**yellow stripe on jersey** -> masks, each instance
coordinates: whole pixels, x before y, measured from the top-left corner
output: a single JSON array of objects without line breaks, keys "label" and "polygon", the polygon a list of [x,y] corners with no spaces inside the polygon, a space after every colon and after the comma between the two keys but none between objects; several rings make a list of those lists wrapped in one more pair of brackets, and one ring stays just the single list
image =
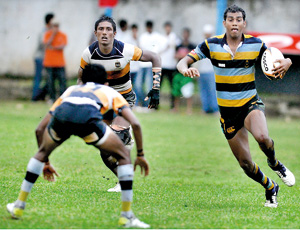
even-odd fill
[{"label": "yellow stripe on jersey", "polygon": [[193,58],[197,61],[201,60],[200,59],[199,57],[193,49],[191,52],[189,52],[187,56],[191,56]]},{"label": "yellow stripe on jersey", "polygon": [[254,73],[252,73],[248,75],[234,76],[229,76],[215,75],[216,83],[222,83],[233,84],[246,83],[251,82],[255,80],[255,76]]},{"label": "yellow stripe on jersey", "polygon": [[249,98],[234,100],[223,99],[217,98],[217,101],[219,106],[228,107],[240,107],[247,103],[249,101],[254,97],[257,95],[255,95]]},{"label": "yellow stripe on jersey", "polygon": [[125,94],[130,92],[131,90],[132,92],[132,87],[131,87],[127,90],[118,92],[121,94]]},{"label": "yellow stripe on jersey", "polygon": [[86,66],[89,64],[82,58],[81,59],[80,66],[83,70],[85,67]]},{"label": "yellow stripe on jersey", "polygon": [[53,112],[56,108],[57,107],[62,103],[62,98],[58,98],[52,106],[51,105],[50,111],[52,111]]},{"label": "yellow stripe on jersey", "polygon": [[250,51],[248,52],[237,52],[234,58],[235,60],[239,60],[252,59],[252,60],[257,58],[258,54],[259,56],[259,51]]},{"label": "yellow stripe on jersey", "polygon": [[139,61],[142,55],[142,50],[139,48],[135,46],[134,49],[134,53],[132,59],[134,61]]},{"label": "yellow stripe on jersey", "polygon": [[94,90],[94,95],[95,95],[101,100],[103,107],[101,109],[101,113],[104,114],[109,108],[109,101],[107,97],[104,92],[101,91],[101,88],[99,89],[95,91]]},{"label": "yellow stripe on jersey", "polygon": [[224,61],[228,60],[232,60],[232,57],[230,53],[226,52],[210,52],[211,58],[212,59],[220,60]]},{"label": "yellow stripe on jersey", "polygon": [[244,34],[245,39],[246,38],[250,38],[254,36],[248,34]]},{"label": "yellow stripe on jersey", "polygon": [[107,78],[108,80],[121,78],[122,77],[126,75],[130,70],[130,61],[122,70],[118,71],[107,71]]},{"label": "yellow stripe on jersey", "polygon": [[117,97],[113,98],[113,101],[112,106],[114,111],[118,114],[118,109],[124,106],[129,106],[128,102],[121,96],[119,97]]}]

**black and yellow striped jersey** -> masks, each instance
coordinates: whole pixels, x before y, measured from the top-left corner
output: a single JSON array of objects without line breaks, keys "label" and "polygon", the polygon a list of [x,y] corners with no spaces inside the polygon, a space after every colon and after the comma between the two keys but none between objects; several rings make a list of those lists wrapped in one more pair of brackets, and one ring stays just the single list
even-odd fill
[{"label": "black and yellow striped jersey", "polygon": [[102,54],[99,48],[98,41],[96,41],[84,50],[81,59],[80,68],[84,69],[86,65],[91,64],[99,64],[103,65],[107,73],[107,78],[110,86],[122,94],[128,93],[132,90],[132,86],[130,78],[130,61],[137,61],[141,58],[142,54],[142,50],[135,46],[130,44],[124,43],[115,39],[114,41],[113,48],[110,54]]},{"label": "black and yellow striped jersey", "polygon": [[207,39],[188,54],[194,61],[197,61],[208,57],[211,61],[214,69],[218,104],[222,115],[222,110],[227,110],[227,108],[237,108],[243,106],[253,98],[258,97],[255,82],[255,63],[260,59],[262,54],[267,48],[265,44],[258,38],[248,35],[243,35],[243,40],[239,45],[234,56],[226,41],[226,35],[224,34],[219,36],[215,36]]}]

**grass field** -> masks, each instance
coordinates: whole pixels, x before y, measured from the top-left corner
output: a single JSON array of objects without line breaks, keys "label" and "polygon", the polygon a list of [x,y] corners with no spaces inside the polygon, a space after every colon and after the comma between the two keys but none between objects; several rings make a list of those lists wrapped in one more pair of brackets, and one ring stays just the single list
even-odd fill
[{"label": "grass field", "polygon": [[[300,186],[297,180],[300,176],[299,164],[300,136],[300,120],[285,121],[279,118],[268,118],[269,133],[275,141],[277,157],[295,173],[297,183],[294,187],[287,187],[280,180],[267,166],[266,158],[252,138],[250,138],[250,146],[254,160],[266,174],[277,181],[280,186],[278,209],[263,208],[265,200],[264,189],[245,175],[236,162],[221,131],[217,116],[206,116],[195,110],[194,115],[172,114],[163,107],[161,110],[146,114],[137,114],[144,132],[145,152],[151,168],[150,175],[144,179],[138,170],[135,175],[134,184],[134,199],[133,210],[139,218],[157,229],[190,229],[215,228],[219,229],[264,228],[300,228],[299,206]],[[120,214],[120,194],[105,192],[109,188],[114,186],[117,180],[101,161],[98,151],[78,138],[73,137],[53,152],[50,159],[61,176],[54,184],[39,178],[32,190],[22,220],[11,220],[6,210],[6,204],[13,201],[17,198],[29,159],[33,156],[37,149],[34,133],[35,128],[47,111],[48,105],[41,103],[19,102],[0,102],[0,148],[1,152],[0,163],[0,229],[12,228],[17,229],[31,228],[50,229],[68,228],[93,229],[118,228],[117,222]]]}]

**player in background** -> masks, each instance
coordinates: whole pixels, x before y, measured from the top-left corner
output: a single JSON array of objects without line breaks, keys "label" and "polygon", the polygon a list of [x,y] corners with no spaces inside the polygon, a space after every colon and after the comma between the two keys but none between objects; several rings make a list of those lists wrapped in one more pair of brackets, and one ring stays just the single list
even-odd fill
[{"label": "player in background", "polygon": [[[86,144],[93,145],[100,150],[108,151],[118,160],[119,164],[117,168],[118,176],[122,191],[122,209],[119,224],[124,227],[148,228],[150,226],[138,220],[134,215],[131,209],[133,194],[132,188],[134,171],[138,164],[141,168],[142,172],[147,176],[149,172],[149,166],[144,156],[138,156],[135,161],[134,170],[130,158],[130,152],[125,146],[120,139],[102,120],[104,114],[110,111],[113,111],[121,116],[132,125],[134,136],[136,140],[137,149],[143,149],[142,131],[139,122],[131,110],[126,100],[117,92],[111,88],[102,84],[106,82],[106,73],[104,68],[99,65],[90,65],[85,67],[81,79],[83,84],[69,87],[53,105],[44,119],[48,120],[49,115],[52,118],[44,132],[41,144],[38,151],[33,158],[29,161],[25,178],[22,184],[20,193],[18,199],[13,203],[7,204],[7,209],[13,218],[20,218],[25,208],[27,198],[35,182],[44,169],[45,164],[49,169],[53,168],[50,163],[48,158],[54,149],[64,142],[72,135],[78,136],[84,140]],[[44,176],[54,177],[51,172]]]},{"label": "player in background", "polygon": [[[149,100],[149,104],[148,108],[158,108],[161,73],[161,60],[158,54],[148,50],[142,50],[136,46],[116,40],[116,25],[113,19],[107,16],[103,16],[95,22],[95,33],[97,40],[84,50],[81,58],[81,62],[78,74],[78,81],[80,84],[82,72],[86,65],[91,64],[100,64],[104,66],[107,72],[109,86],[116,90],[124,97],[131,107],[134,106],[136,99],[135,93],[133,92],[130,74],[130,61],[152,62],[153,82],[153,87],[149,92],[145,100]],[[130,132],[130,124],[120,116],[116,116],[111,125],[112,130],[117,133],[123,142],[131,149],[133,144]],[[101,151],[100,156],[109,169],[116,175],[116,168],[118,163],[115,158],[105,151]],[[107,191],[119,192],[120,188],[118,184]],[[141,155],[142,149],[138,149]]]},{"label": "player in background", "polygon": [[[235,5],[227,8],[224,13],[224,19],[223,24],[226,30],[225,34],[209,38],[200,44],[177,64],[178,71],[187,77],[199,77],[199,71],[195,68],[189,66],[193,63],[208,57],[213,64],[215,75],[217,98],[219,109],[221,116],[220,120],[223,131],[231,149],[234,155],[247,176],[259,183],[265,188],[266,201],[265,207],[277,207],[277,197],[279,186],[262,172],[258,165],[252,161],[248,140],[248,132],[250,132],[258,143],[260,148],[266,154],[268,164],[273,171],[279,176],[286,185],[291,186],[295,185],[295,176],[275,157],[274,142],[269,136],[266,120],[264,113],[264,105],[257,93],[255,85],[255,63],[260,61],[262,54],[266,49],[266,45],[259,39],[243,33],[246,26],[246,15],[243,9]],[[284,76],[293,62],[288,58],[277,60],[281,64],[273,70],[274,74]]]}]

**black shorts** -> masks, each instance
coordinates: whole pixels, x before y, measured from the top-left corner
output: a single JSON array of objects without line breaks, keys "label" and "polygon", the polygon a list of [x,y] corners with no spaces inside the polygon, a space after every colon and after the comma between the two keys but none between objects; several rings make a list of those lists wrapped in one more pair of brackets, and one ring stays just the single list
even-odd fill
[{"label": "black shorts", "polygon": [[[135,104],[136,100],[136,95],[132,89],[129,93],[123,94],[122,95],[128,103],[131,109]],[[103,119],[106,120],[112,120],[117,116],[115,112],[112,109],[110,110],[103,115]]]},{"label": "black shorts", "polygon": [[136,99],[136,95],[132,89],[129,93],[123,94],[122,95],[129,104],[131,108],[132,107],[135,105]]},{"label": "black shorts", "polygon": [[247,116],[251,111],[255,110],[259,110],[263,112],[264,112],[265,108],[265,106],[263,102],[262,102],[260,98],[254,98],[251,100],[243,106],[238,108],[233,108],[231,114],[228,113],[224,114],[221,113],[220,124],[221,122],[221,127],[225,136],[227,140],[232,139],[236,134],[244,125],[244,121]]},{"label": "black shorts", "polygon": [[93,106],[89,105],[74,105],[70,103],[63,103],[54,111],[53,116],[48,125],[48,131],[52,139],[57,143],[61,143],[68,139],[72,135],[79,136],[88,144],[94,145],[103,143],[107,137],[110,130],[107,126],[102,120],[102,117],[97,108]]}]

